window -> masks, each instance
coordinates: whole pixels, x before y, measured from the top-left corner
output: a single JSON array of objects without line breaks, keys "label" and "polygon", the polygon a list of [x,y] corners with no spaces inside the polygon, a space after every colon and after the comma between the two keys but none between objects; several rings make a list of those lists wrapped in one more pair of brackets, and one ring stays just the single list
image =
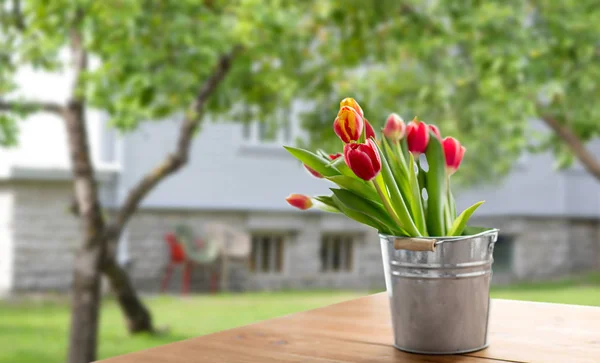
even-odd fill
[{"label": "window", "polygon": [[257,273],[281,273],[283,269],[284,247],[284,236],[281,234],[260,233],[252,236],[252,247],[250,259],[250,271]]},{"label": "window", "polygon": [[322,237],[320,251],[321,271],[326,272],[347,272],[352,271],[353,251],[353,237],[346,235],[326,235]]},{"label": "window", "polygon": [[512,272],[513,262],[514,237],[509,235],[499,234],[496,242],[494,247],[494,251],[493,255],[494,259],[493,266],[492,266],[494,273],[503,273]]}]

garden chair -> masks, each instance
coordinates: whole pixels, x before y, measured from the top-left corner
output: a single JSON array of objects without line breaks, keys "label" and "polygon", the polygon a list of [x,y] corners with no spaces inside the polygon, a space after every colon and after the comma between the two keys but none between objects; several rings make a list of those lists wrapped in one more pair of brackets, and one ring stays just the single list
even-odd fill
[{"label": "garden chair", "polygon": [[[191,274],[194,264],[198,264],[205,265],[215,261],[219,253],[219,246],[214,243],[208,243],[202,239],[198,239],[194,240],[192,230],[184,225],[176,228],[176,233],[166,233],[165,240],[169,249],[169,260],[161,286],[161,292],[165,291],[167,287],[175,265],[183,265],[183,270],[182,293],[185,294],[189,293],[191,278]],[[217,276],[213,272],[211,275],[211,292],[216,291],[216,286]]]}]

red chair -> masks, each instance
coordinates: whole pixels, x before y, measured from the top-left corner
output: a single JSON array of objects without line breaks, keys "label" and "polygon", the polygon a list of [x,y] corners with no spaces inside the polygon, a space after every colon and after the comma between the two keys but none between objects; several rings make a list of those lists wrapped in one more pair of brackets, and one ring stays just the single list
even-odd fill
[{"label": "red chair", "polygon": [[[164,237],[169,249],[170,259],[165,272],[161,285],[161,292],[164,292],[168,286],[168,285],[174,266],[184,264],[182,287],[182,293],[185,294],[189,293],[192,269],[195,262],[187,255],[183,244],[179,242],[175,234],[173,233],[168,233]],[[214,271],[211,275],[210,284],[210,290],[213,294],[217,289],[217,283],[218,275]],[[203,240],[198,240],[194,242],[201,248],[203,244]]]},{"label": "red chair", "polygon": [[174,233],[169,233],[165,235],[165,240],[168,246],[170,255],[170,259],[165,272],[161,286],[161,292],[165,291],[167,287],[174,268],[177,265],[184,264],[183,280],[182,287],[182,294],[188,294],[189,290],[192,266],[192,261],[188,260],[183,245],[179,243]]}]

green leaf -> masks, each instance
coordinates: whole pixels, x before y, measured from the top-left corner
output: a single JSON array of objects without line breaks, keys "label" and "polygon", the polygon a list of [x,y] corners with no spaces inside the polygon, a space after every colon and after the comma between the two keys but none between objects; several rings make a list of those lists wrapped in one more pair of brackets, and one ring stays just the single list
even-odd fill
[{"label": "green leaf", "polygon": [[321,149],[317,149],[316,152],[317,155],[325,159],[330,160],[329,155],[328,153]]},{"label": "green leaf", "polygon": [[382,233],[389,234],[394,234],[386,226],[375,220],[367,215],[349,208],[346,206],[334,195],[332,198],[337,207],[341,210],[340,211],[348,217],[358,222],[369,226],[377,230]]},{"label": "green leaf", "polygon": [[404,160],[399,158],[402,158],[403,156],[394,151],[387,140],[384,137],[382,150],[385,157],[390,167],[395,180],[405,201],[409,206],[412,202],[412,197],[411,188],[408,175],[407,167]]},{"label": "green leaf", "polygon": [[362,180],[356,179],[343,175],[339,175],[337,176],[327,177],[327,179],[333,182],[342,188],[349,190],[371,201],[376,201],[380,198],[371,184],[367,183]]},{"label": "green leaf", "polygon": [[397,166],[403,175],[407,175],[407,165],[401,150],[396,143],[395,148],[392,148],[387,138],[383,138],[382,144],[383,144],[382,150],[386,156],[389,163],[392,164],[392,161],[397,164]]},{"label": "green leaf", "polygon": [[331,176],[340,175],[340,171],[335,168],[334,166],[330,165],[329,161],[309,151],[302,149],[288,146],[284,146],[284,148],[300,161],[304,164],[313,169],[322,175],[326,177]]},{"label": "green leaf", "polygon": [[408,232],[409,236],[417,237],[421,236],[411,217],[410,213],[404,200],[396,183],[389,165],[381,149],[376,145],[378,151],[381,159],[382,167],[381,173],[387,189],[389,193],[393,210],[396,212],[401,224],[401,228]]},{"label": "green leaf", "polygon": [[450,236],[460,236],[465,228],[470,218],[477,208],[485,202],[481,201],[474,204],[468,208],[463,211],[454,221],[447,235]]},{"label": "green leaf", "polygon": [[402,154],[403,152],[404,158],[405,160],[409,158],[410,151],[409,153],[408,148],[406,135],[404,138],[400,140],[400,147]]},{"label": "green leaf", "polygon": [[430,236],[445,236],[444,206],[445,202],[445,178],[446,174],[445,165],[445,159],[440,141],[434,133],[430,131],[430,139],[426,151],[426,155],[429,168],[426,174],[427,192],[428,197],[427,202],[427,227]]},{"label": "green leaf", "polygon": [[359,181],[363,181],[363,180],[356,176],[353,171],[349,168],[345,161],[343,157],[340,157],[332,161],[330,161],[330,164],[338,170],[339,170],[342,175],[355,179]]},{"label": "green leaf", "polygon": [[331,196],[316,196],[312,198],[315,202],[313,205],[316,208],[326,212],[337,213],[341,213],[341,212],[333,200]]},{"label": "green leaf", "polygon": [[411,201],[410,205],[411,209],[411,213],[417,227],[423,236],[428,236],[427,228],[421,195],[421,190],[418,179],[416,174],[415,167],[414,156],[411,154],[409,154],[409,163],[408,167],[409,171],[409,182],[411,189]]},{"label": "green leaf", "polygon": [[360,212],[367,215],[374,220],[387,227],[387,229],[394,232],[398,232],[400,231],[393,219],[389,215],[382,205],[363,198],[347,190],[341,189],[337,189],[331,188],[332,191],[337,199],[347,207],[358,212]]}]

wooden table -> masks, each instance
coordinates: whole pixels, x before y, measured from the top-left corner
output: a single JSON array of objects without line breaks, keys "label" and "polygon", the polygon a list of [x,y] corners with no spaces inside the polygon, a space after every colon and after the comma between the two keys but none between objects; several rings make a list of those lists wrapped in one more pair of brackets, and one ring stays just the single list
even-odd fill
[{"label": "wooden table", "polygon": [[415,355],[399,351],[392,346],[392,334],[387,295],[382,293],[326,307],[299,313],[171,344],[102,361],[104,363],[132,363],[263,362],[456,362],[464,363],[519,362],[550,362],[563,363],[586,362],[600,363],[600,308],[543,303],[521,302],[506,300],[493,300],[492,304],[490,328],[491,347],[481,351],[462,355],[436,356]]}]

